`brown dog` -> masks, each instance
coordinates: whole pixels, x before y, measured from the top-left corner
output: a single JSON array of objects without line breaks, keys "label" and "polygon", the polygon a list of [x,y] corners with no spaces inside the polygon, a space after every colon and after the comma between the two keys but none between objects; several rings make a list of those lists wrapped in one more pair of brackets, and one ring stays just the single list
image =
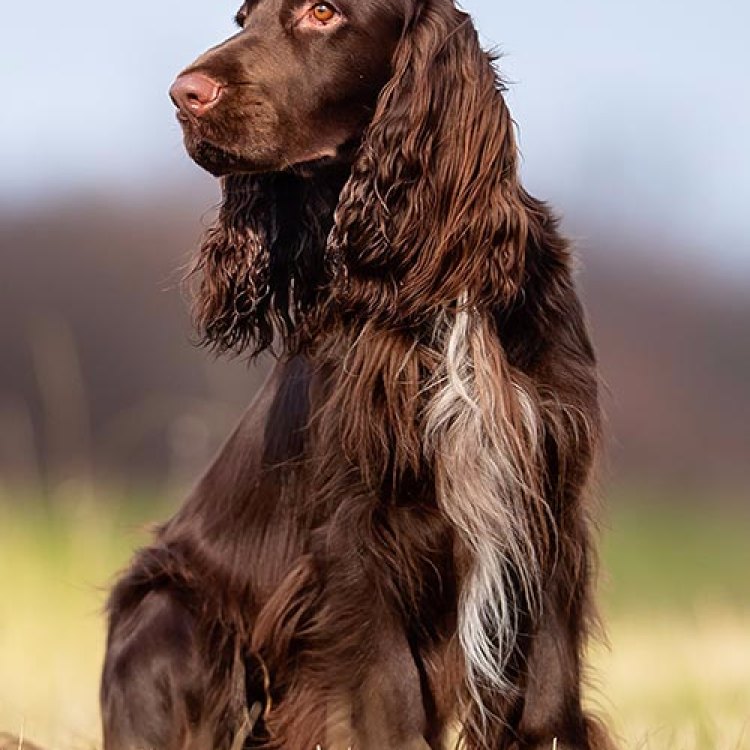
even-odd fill
[{"label": "brown dog", "polygon": [[570,250],[549,210],[520,186],[513,127],[490,56],[481,49],[471,20],[448,0],[250,0],[239,11],[240,32],[200,58],[178,78],[172,90],[190,156],[223,180],[224,203],[197,260],[196,321],[208,344],[220,351],[256,353],[273,346],[280,361],[269,381],[191,497],[136,558],[113,591],[102,698],[106,750],[263,747],[296,750],[444,748],[457,724],[466,749],[601,750],[607,735],[581,708],[581,653],[589,629],[592,556],[585,490],[600,433],[595,359],[572,280]]}]

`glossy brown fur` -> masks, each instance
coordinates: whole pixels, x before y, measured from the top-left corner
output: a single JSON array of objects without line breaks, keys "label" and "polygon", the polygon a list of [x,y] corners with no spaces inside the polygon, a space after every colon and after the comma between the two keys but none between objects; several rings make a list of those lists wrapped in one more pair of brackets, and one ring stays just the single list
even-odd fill
[{"label": "glossy brown fur", "polygon": [[[274,155],[307,125],[299,112],[293,118],[277,101],[266,105],[251,150],[236,127],[245,89],[227,95],[214,121],[186,126],[188,147],[197,159],[210,146],[212,171],[224,174],[224,203],[196,262],[196,321],[208,344],[221,351],[260,351],[275,344],[279,361],[262,391],[191,496],[136,557],[111,593],[108,649],[102,683],[105,750],[262,747],[304,750],[444,748],[458,725],[465,748],[520,749],[601,750],[610,746],[606,733],[581,707],[581,655],[591,623],[592,556],[586,490],[600,432],[595,360],[571,276],[571,255],[548,208],[519,185],[513,128],[490,57],[481,50],[471,21],[448,0],[369,2],[350,12],[353,34],[361,12],[392,40],[371,36],[382,48],[361,53],[369,74],[338,89],[342,119],[334,142],[338,157],[323,163],[273,166]],[[194,67],[218,78],[239,67],[238,48],[256,33],[249,21],[244,32],[201,58]],[[289,10],[288,0],[261,0],[242,11],[270,24]],[[297,121],[293,135],[266,133],[261,125],[273,117]],[[297,106],[311,113],[319,96],[314,86]],[[290,55],[307,54],[320,38],[290,45]],[[392,63],[383,71],[383,49]]]}]

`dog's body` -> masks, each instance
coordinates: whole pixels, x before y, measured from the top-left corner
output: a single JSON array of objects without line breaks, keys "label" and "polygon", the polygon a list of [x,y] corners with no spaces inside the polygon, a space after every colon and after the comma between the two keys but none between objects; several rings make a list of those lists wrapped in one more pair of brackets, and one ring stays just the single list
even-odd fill
[{"label": "dog's body", "polygon": [[[571,278],[569,250],[547,208],[518,185],[513,133],[489,57],[480,50],[471,22],[447,0],[372,0],[342,11],[329,5],[258,0],[240,11],[243,32],[199,60],[175,91],[192,156],[224,178],[225,202],[199,256],[198,322],[209,342],[220,349],[260,351],[276,340],[282,350],[273,375],[192,496],[133,562],[112,593],[108,650],[102,685],[105,750],[266,747],[305,750],[443,748],[458,725],[466,748],[604,749],[607,736],[581,708],[581,652],[589,627],[590,542],[585,493],[599,432],[595,361]],[[295,101],[249,100],[244,81],[249,71],[274,92],[281,74],[262,67],[256,55],[273,33],[281,36],[271,51],[285,71],[302,55],[318,55],[336,71],[364,39],[371,39],[330,99],[316,79]],[[240,112],[258,139],[244,145]],[[318,129],[332,107],[340,116]]]}]

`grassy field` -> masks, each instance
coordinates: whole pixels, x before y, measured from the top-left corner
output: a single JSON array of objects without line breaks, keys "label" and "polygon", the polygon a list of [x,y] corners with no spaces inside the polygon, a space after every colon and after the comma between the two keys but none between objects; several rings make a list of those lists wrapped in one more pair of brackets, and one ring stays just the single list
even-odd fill
[{"label": "grassy field", "polygon": [[[592,649],[592,687],[589,700],[609,716],[625,747],[659,750],[750,750],[750,518],[739,511],[719,517],[695,510],[659,509],[641,504],[612,513],[605,536],[602,596],[610,644]],[[165,514],[139,498],[126,503],[59,502],[47,505],[34,498],[0,498],[0,729],[22,732],[53,748],[87,750],[98,745],[97,684],[103,645],[102,609],[107,583],[137,545],[146,539],[145,520]]]}]

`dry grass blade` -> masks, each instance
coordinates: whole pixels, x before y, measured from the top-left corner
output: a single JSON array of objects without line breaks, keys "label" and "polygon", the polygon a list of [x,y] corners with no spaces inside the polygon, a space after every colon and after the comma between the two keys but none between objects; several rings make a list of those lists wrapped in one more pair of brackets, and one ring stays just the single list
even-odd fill
[{"label": "dry grass blade", "polygon": [[23,726],[20,733],[18,736],[3,732],[0,732],[0,750],[42,750],[42,748],[26,740],[24,734],[24,728]]}]

